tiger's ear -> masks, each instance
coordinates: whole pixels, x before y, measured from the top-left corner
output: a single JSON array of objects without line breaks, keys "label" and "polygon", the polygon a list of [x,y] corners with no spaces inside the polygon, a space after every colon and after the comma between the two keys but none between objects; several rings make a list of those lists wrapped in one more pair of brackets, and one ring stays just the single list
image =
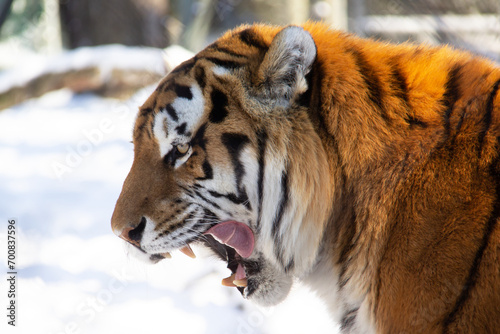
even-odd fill
[{"label": "tiger's ear", "polygon": [[302,28],[297,26],[289,26],[280,31],[274,38],[257,72],[257,94],[262,102],[276,104],[286,107],[299,95],[307,90],[307,83],[305,77],[309,72],[316,57],[316,46],[312,37],[309,33]]}]

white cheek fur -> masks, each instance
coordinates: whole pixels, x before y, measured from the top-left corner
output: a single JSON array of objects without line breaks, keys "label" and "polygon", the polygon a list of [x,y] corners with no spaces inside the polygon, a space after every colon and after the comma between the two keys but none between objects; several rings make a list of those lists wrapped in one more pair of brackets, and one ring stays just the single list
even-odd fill
[{"label": "white cheek fur", "polygon": [[153,129],[154,135],[159,145],[160,150],[160,154],[163,158],[172,148],[172,138],[169,138],[165,130],[165,124],[167,121],[167,114],[163,112],[158,112],[155,117],[155,121]]}]

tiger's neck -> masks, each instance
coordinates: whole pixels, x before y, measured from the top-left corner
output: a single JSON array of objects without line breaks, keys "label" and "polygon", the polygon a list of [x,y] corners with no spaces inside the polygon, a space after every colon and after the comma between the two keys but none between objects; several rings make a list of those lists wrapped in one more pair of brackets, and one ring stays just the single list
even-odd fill
[{"label": "tiger's neck", "polygon": [[[391,74],[391,66],[397,66],[398,53],[409,53],[406,46],[393,51],[393,58],[374,61],[361,46],[358,39],[336,31],[311,30],[317,44],[318,55],[309,80],[311,89],[309,116],[323,144],[327,155],[333,192],[331,215],[327,224],[317,262],[309,277],[305,281],[321,295],[339,322],[348,321],[350,311],[357,309],[357,327],[363,332],[373,332],[371,305],[366,297],[374,281],[383,248],[386,243],[389,226],[388,219],[392,205],[391,199],[382,193],[383,189],[395,189],[399,180],[390,177],[396,169],[400,169],[406,157],[398,148],[404,137],[406,125],[419,126],[407,122],[409,112],[406,80],[399,74]],[[385,73],[378,72],[376,68],[388,68]],[[380,44],[374,43],[374,48],[382,48]],[[386,202],[379,203],[383,197]]]},{"label": "tiger's neck", "polygon": [[[449,138],[445,127],[456,129],[459,118],[446,118],[454,103],[467,105],[482,89],[485,93],[476,108],[484,108],[485,98],[500,75],[488,62],[448,48],[417,47],[407,44],[397,46],[368,41],[312,25],[309,29],[317,45],[317,59],[310,77],[310,96],[309,116],[324,146],[327,156],[334,196],[331,203],[332,211],[324,235],[316,266],[307,280],[324,298],[340,322],[348,321],[350,312],[355,309],[361,332],[370,332],[370,324],[374,324],[372,302],[376,297],[381,258],[386,250],[392,229],[397,229],[398,205],[411,201],[399,197],[404,183],[419,177],[411,173],[430,159],[432,152]],[[457,76],[467,66],[473,69],[466,78]],[[462,92],[458,103],[452,99],[453,90]],[[430,201],[425,198],[415,197],[414,201]]]}]

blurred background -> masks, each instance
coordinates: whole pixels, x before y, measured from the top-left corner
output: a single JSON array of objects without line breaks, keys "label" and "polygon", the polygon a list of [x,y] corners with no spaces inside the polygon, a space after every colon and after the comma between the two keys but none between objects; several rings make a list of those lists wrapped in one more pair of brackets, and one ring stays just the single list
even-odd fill
[{"label": "blurred background", "polygon": [[199,258],[192,260],[176,252],[172,259],[153,266],[144,265],[128,257],[120,241],[110,231],[110,217],[133,158],[131,132],[136,112],[160,79],[174,67],[214,40],[224,31],[244,23],[265,22],[276,24],[300,23],[310,19],[324,21],[336,28],[367,37],[396,42],[408,41],[452,45],[500,62],[500,2],[496,0],[273,0],[53,0],[0,0],[0,220],[0,305],[7,306],[7,227],[9,219],[16,218],[17,255],[16,259],[18,320],[16,328],[8,325],[4,314],[0,326],[2,333],[215,333],[335,333],[339,328],[329,320],[322,302],[298,283],[288,300],[274,308],[259,308],[242,299],[237,290],[221,287],[219,281],[229,273],[222,263],[209,257],[203,249],[194,249]]}]

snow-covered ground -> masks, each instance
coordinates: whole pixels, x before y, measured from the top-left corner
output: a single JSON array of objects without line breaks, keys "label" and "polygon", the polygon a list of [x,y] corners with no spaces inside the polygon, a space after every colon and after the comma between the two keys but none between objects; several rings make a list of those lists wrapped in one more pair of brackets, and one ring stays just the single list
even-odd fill
[{"label": "snow-covered ground", "polygon": [[[127,102],[103,98],[90,94],[76,95],[66,90],[56,91],[0,112],[0,268],[1,333],[38,333],[45,334],[78,333],[263,333],[333,333],[336,327],[329,319],[321,302],[304,287],[297,286],[287,301],[275,308],[260,308],[243,299],[235,289],[220,286],[220,280],[229,274],[223,263],[209,257],[203,249],[194,249],[199,258],[192,260],[180,253],[174,253],[173,258],[152,266],[142,264],[127,256],[121,241],[111,233],[110,219],[115,203],[132,162],[131,130],[137,109],[152,88],[148,88]],[[16,328],[7,325],[7,246],[7,223],[9,218],[17,218],[18,320]]]}]

